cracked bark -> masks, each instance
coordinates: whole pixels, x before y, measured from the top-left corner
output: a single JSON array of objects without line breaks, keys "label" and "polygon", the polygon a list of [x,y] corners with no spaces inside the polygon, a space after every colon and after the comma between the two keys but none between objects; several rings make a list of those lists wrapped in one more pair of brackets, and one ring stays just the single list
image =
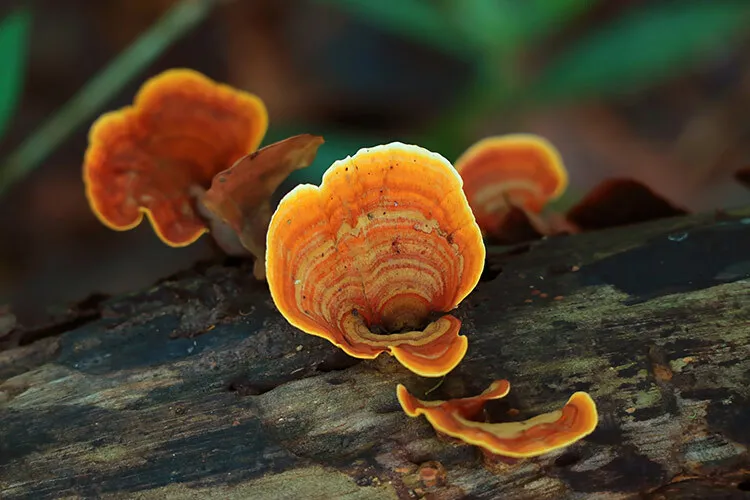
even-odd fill
[{"label": "cracked bark", "polygon": [[[34,342],[0,352],[0,497],[8,499],[78,497],[137,498],[434,498],[564,499],[569,498],[745,498],[750,488],[750,257],[750,208],[723,215],[690,216],[533,243],[526,251],[492,256],[486,278],[456,311],[470,340],[467,357],[428,398],[440,399],[480,393],[494,378],[508,378],[513,386],[508,399],[489,406],[492,417],[509,419],[507,409],[518,409],[520,419],[560,407],[576,389],[590,392],[600,408],[600,425],[591,436],[569,448],[533,460],[489,464],[475,447],[438,438],[425,420],[407,418],[397,403],[394,386],[401,381],[419,398],[437,382],[412,375],[386,354],[372,361],[351,360],[324,340],[295,331],[275,310],[265,285],[254,281],[250,267],[216,265],[181,274],[148,290],[99,302],[97,314],[28,336]],[[420,481],[419,466],[434,460],[445,468],[445,480],[431,486]]]}]

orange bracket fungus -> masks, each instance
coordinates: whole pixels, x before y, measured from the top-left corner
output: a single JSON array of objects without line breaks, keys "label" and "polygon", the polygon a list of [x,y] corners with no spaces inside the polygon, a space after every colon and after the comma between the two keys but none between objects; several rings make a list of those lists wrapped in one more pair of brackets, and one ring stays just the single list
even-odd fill
[{"label": "orange bracket fungus", "polygon": [[484,266],[485,250],[480,232],[462,189],[461,178],[451,164],[441,156],[417,146],[392,143],[358,151],[354,156],[334,162],[324,175],[320,186],[299,185],[284,197],[272,217],[267,236],[266,274],[272,297],[279,310],[292,325],[310,334],[325,338],[353,357],[371,359],[386,351],[411,371],[424,376],[442,376],[454,368],[465,355],[468,343],[465,336],[459,334],[460,320],[448,313],[433,321],[433,313],[446,313],[455,308],[476,286]]},{"label": "orange bracket fungus", "polygon": [[239,237],[242,246],[255,256],[254,274],[259,279],[263,279],[265,274],[265,251],[266,235],[272,212],[270,201],[272,194],[292,171],[309,166],[314,160],[319,147],[324,141],[321,136],[302,134],[284,140],[265,147],[240,159],[228,169],[216,175],[209,190],[202,197],[202,204],[214,215],[230,226]]},{"label": "orange bracket fungus", "polygon": [[598,424],[598,417],[595,403],[586,392],[575,392],[562,409],[539,415],[520,422],[490,423],[474,420],[482,414],[486,401],[503,398],[509,393],[510,383],[506,380],[497,380],[491,384],[489,388],[477,396],[445,401],[424,401],[414,398],[402,384],[397,385],[397,397],[405,413],[411,417],[425,416],[430,423],[437,431],[479,447],[494,455],[513,458],[525,458],[538,456],[567,446],[592,433]]},{"label": "orange bracket fungus", "polygon": [[603,181],[592,190],[566,213],[566,219],[580,230],[588,231],[643,222],[675,216],[686,215],[689,211],[675,206],[642,183],[633,179],[617,178]]},{"label": "orange bracket fungus", "polygon": [[503,236],[509,232],[508,224],[515,227],[519,208],[526,217],[529,224],[537,232],[543,234],[548,232],[547,225],[539,215],[547,203],[559,197],[567,188],[568,176],[559,153],[553,145],[541,137],[531,134],[512,134],[485,138],[475,143],[456,161],[456,168],[464,180],[464,189],[477,221],[484,234],[499,241],[503,241]]},{"label": "orange bracket fungus", "polygon": [[103,224],[115,230],[127,230],[137,226],[146,215],[160,239],[169,245],[177,247],[189,245],[209,229],[198,211],[192,193],[208,188],[214,175],[230,166],[241,157],[257,149],[267,129],[268,118],[265,106],[258,97],[215,82],[195,71],[186,69],[171,69],[147,81],[140,89],[132,106],[102,115],[91,128],[83,168],[86,194],[93,211]]}]

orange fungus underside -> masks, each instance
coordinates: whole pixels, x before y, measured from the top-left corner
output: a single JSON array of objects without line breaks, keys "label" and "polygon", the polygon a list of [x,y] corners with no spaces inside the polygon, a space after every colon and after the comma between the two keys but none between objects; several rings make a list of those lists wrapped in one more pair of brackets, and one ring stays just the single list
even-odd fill
[{"label": "orange fungus underside", "polygon": [[237,234],[242,245],[256,257],[255,275],[262,280],[265,270],[265,251],[266,235],[272,212],[270,200],[273,193],[292,171],[309,166],[314,160],[318,149],[324,141],[322,136],[301,134],[267,146],[240,159],[228,169],[217,174],[213,179],[211,187],[202,199],[203,205],[228,224]]},{"label": "orange fungus underside", "polygon": [[546,204],[560,196],[567,189],[568,177],[559,153],[553,145],[541,137],[530,134],[514,134],[486,138],[471,146],[456,162],[456,168],[464,180],[464,190],[479,225],[486,234],[491,235],[501,231],[504,219],[513,206],[534,213],[540,213]]},{"label": "orange fungus underside", "polygon": [[467,443],[478,446],[492,454],[505,457],[522,458],[538,456],[569,445],[583,438],[593,432],[599,422],[595,403],[586,392],[575,392],[562,409],[539,415],[521,422],[491,423],[477,421],[487,401],[505,397],[510,389],[510,383],[505,380],[497,380],[479,396],[443,401],[424,401],[414,398],[402,384],[397,385],[397,397],[405,413],[411,417],[425,416],[432,426],[438,431]]},{"label": "orange fungus underside", "polygon": [[356,155],[335,162],[324,175],[321,186],[300,185],[283,198],[272,218],[267,237],[266,274],[272,296],[278,308],[291,324],[310,334],[326,338],[353,357],[374,358],[385,351],[394,356],[405,366],[422,376],[441,376],[455,367],[467,351],[467,338],[459,334],[460,320],[447,314],[430,323],[432,313],[451,311],[477,285],[484,263],[485,251],[480,232],[463,193],[460,177],[450,163],[441,156],[416,146],[393,143],[359,151]]},{"label": "orange fungus underside", "polygon": [[84,162],[84,179],[87,197],[93,211],[104,225],[116,230],[126,230],[137,226],[146,214],[157,234],[169,246],[185,246],[199,238],[208,228],[195,207],[192,195],[194,187],[206,190],[215,174],[227,168],[244,155],[257,149],[267,129],[268,121],[266,108],[258,97],[215,82],[197,72],[186,69],[173,69],[162,73],[146,82],[135,97],[133,106],[102,115],[92,126]]}]

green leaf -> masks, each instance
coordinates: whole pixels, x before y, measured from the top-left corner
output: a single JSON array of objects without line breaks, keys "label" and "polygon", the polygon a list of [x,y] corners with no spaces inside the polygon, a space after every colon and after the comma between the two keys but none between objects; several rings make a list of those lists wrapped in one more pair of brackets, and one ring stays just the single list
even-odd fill
[{"label": "green leaf", "polygon": [[448,13],[466,38],[472,40],[473,44],[483,47],[485,51],[512,53],[534,42],[539,38],[560,29],[573,18],[592,7],[598,0],[474,0],[454,0],[448,7]]},{"label": "green leaf", "polygon": [[4,134],[14,113],[18,103],[23,83],[31,16],[30,12],[25,9],[21,9],[6,16],[0,23],[0,138]]},{"label": "green leaf", "polygon": [[602,97],[637,91],[693,66],[700,61],[732,44],[750,21],[750,1],[706,1],[680,2],[637,10],[586,36],[550,63],[539,76],[530,93],[530,97],[537,99],[557,98]]},{"label": "green leaf", "polygon": [[446,13],[461,31],[466,39],[470,40],[473,45],[481,47],[485,54],[493,53],[499,50],[509,50],[515,44],[520,28],[516,22],[517,5],[509,4],[505,1],[491,0],[461,0],[448,4]]},{"label": "green leaf", "polygon": [[518,2],[514,0],[507,0],[524,7],[519,14],[519,25],[523,27],[519,31],[517,44],[522,43],[526,44],[537,41],[537,39],[559,30],[572,20],[594,7],[599,0],[528,0],[524,2]]}]

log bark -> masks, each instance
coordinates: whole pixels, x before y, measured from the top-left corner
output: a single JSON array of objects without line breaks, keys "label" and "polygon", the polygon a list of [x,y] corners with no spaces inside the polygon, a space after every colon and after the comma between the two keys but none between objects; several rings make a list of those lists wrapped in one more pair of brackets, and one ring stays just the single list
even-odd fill
[{"label": "log bark", "polygon": [[[728,213],[683,217],[568,237],[556,237],[491,256],[482,282],[457,310],[470,343],[466,359],[431,392],[438,380],[415,377],[386,354],[371,362],[350,359],[324,340],[293,329],[275,309],[265,285],[257,283],[246,265],[211,265],[165,280],[149,290],[99,302],[84,320],[28,335],[34,342],[0,352],[0,498],[119,498],[391,499],[746,498],[750,483],[750,208]],[[569,448],[538,458],[506,463],[486,460],[477,448],[437,436],[424,418],[407,418],[396,401],[395,385],[402,382],[418,397],[441,399],[477,394],[497,377],[511,380],[510,397],[489,407],[494,419],[525,418],[561,407],[574,390],[587,390],[598,404],[601,423],[592,435]],[[434,484],[419,473],[422,466],[443,468],[446,474]],[[509,417],[511,407],[521,414]]]}]

